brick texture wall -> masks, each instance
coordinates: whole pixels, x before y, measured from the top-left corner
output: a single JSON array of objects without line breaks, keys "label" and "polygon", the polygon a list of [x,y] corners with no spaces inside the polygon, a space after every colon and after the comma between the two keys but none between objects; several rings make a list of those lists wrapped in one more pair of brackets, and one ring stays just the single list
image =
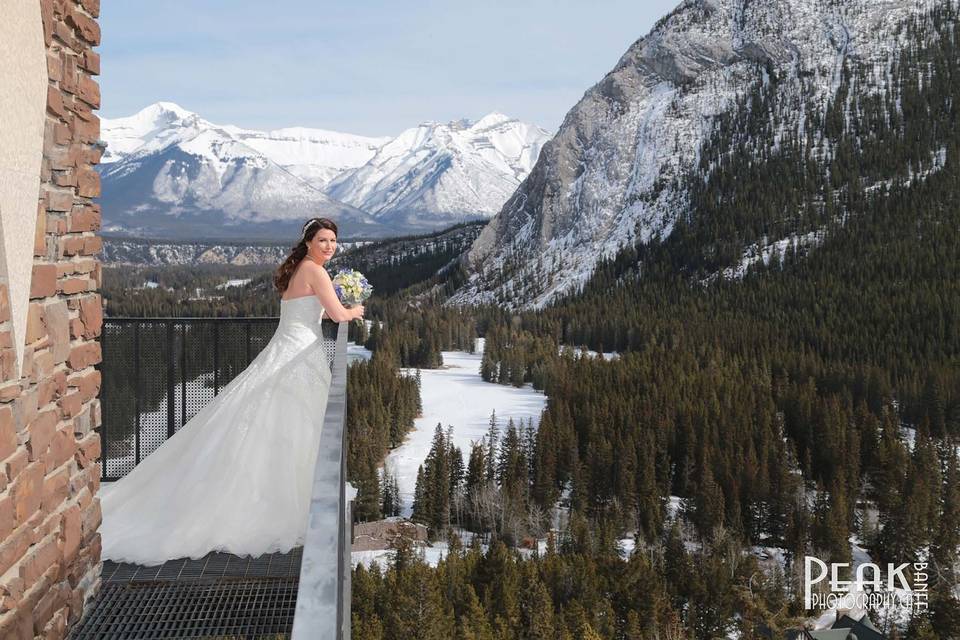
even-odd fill
[{"label": "brick texture wall", "polygon": [[85,605],[99,588],[101,511],[97,494],[100,474],[99,403],[100,373],[94,366],[99,362],[102,306],[98,292],[102,276],[98,260],[100,211],[91,199],[99,195],[100,183],[93,166],[99,161],[99,86],[93,77],[99,74],[99,55],[92,50],[99,42],[99,0],[31,0],[41,3],[49,80],[44,148],[40,184],[28,323],[22,370],[17,376],[6,283],[0,283],[0,638],[62,638],[81,616]]}]

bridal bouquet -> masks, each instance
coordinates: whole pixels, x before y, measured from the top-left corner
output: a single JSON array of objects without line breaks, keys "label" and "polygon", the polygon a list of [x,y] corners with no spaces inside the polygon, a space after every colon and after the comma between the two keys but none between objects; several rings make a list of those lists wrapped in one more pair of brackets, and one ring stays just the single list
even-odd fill
[{"label": "bridal bouquet", "polygon": [[336,294],[342,303],[346,306],[354,305],[362,303],[370,297],[373,291],[373,288],[361,272],[351,269],[341,269],[333,276],[332,280]]}]

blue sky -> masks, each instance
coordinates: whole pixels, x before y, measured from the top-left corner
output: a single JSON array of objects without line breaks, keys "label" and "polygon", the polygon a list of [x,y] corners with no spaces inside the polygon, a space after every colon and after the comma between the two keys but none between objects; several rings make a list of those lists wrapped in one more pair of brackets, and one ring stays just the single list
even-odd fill
[{"label": "blue sky", "polygon": [[426,0],[415,2],[274,0],[268,3],[233,0],[121,0],[102,3],[102,116],[126,116],[159,99],[173,101],[215,122],[264,129],[291,126],[309,126],[366,135],[393,135],[424,120],[475,119],[496,110],[555,131],[568,109],[616,63],[625,50],[677,4],[678,0],[600,0],[595,3],[537,0],[471,2]]}]

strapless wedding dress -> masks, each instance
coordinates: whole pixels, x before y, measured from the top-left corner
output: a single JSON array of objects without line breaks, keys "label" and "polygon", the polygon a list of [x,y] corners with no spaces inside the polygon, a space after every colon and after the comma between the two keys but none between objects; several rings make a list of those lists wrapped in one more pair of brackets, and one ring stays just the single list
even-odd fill
[{"label": "strapless wedding dress", "polygon": [[282,301],[279,326],[261,353],[208,404],[124,477],[101,490],[102,524],[100,529],[103,559],[152,565],[180,557],[200,558],[212,550],[253,556],[276,551],[284,552],[303,544],[308,518],[313,472],[332,375],[323,346],[320,322],[323,307],[314,295]]}]

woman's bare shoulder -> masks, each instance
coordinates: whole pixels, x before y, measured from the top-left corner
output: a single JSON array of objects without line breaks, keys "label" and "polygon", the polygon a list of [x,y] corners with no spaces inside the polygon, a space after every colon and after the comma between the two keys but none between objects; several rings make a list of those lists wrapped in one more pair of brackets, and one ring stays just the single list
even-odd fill
[{"label": "woman's bare shoulder", "polygon": [[302,267],[306,273],[313,274],[326,273],[323,267],[308,259],[304,259],[301,263]]}]

